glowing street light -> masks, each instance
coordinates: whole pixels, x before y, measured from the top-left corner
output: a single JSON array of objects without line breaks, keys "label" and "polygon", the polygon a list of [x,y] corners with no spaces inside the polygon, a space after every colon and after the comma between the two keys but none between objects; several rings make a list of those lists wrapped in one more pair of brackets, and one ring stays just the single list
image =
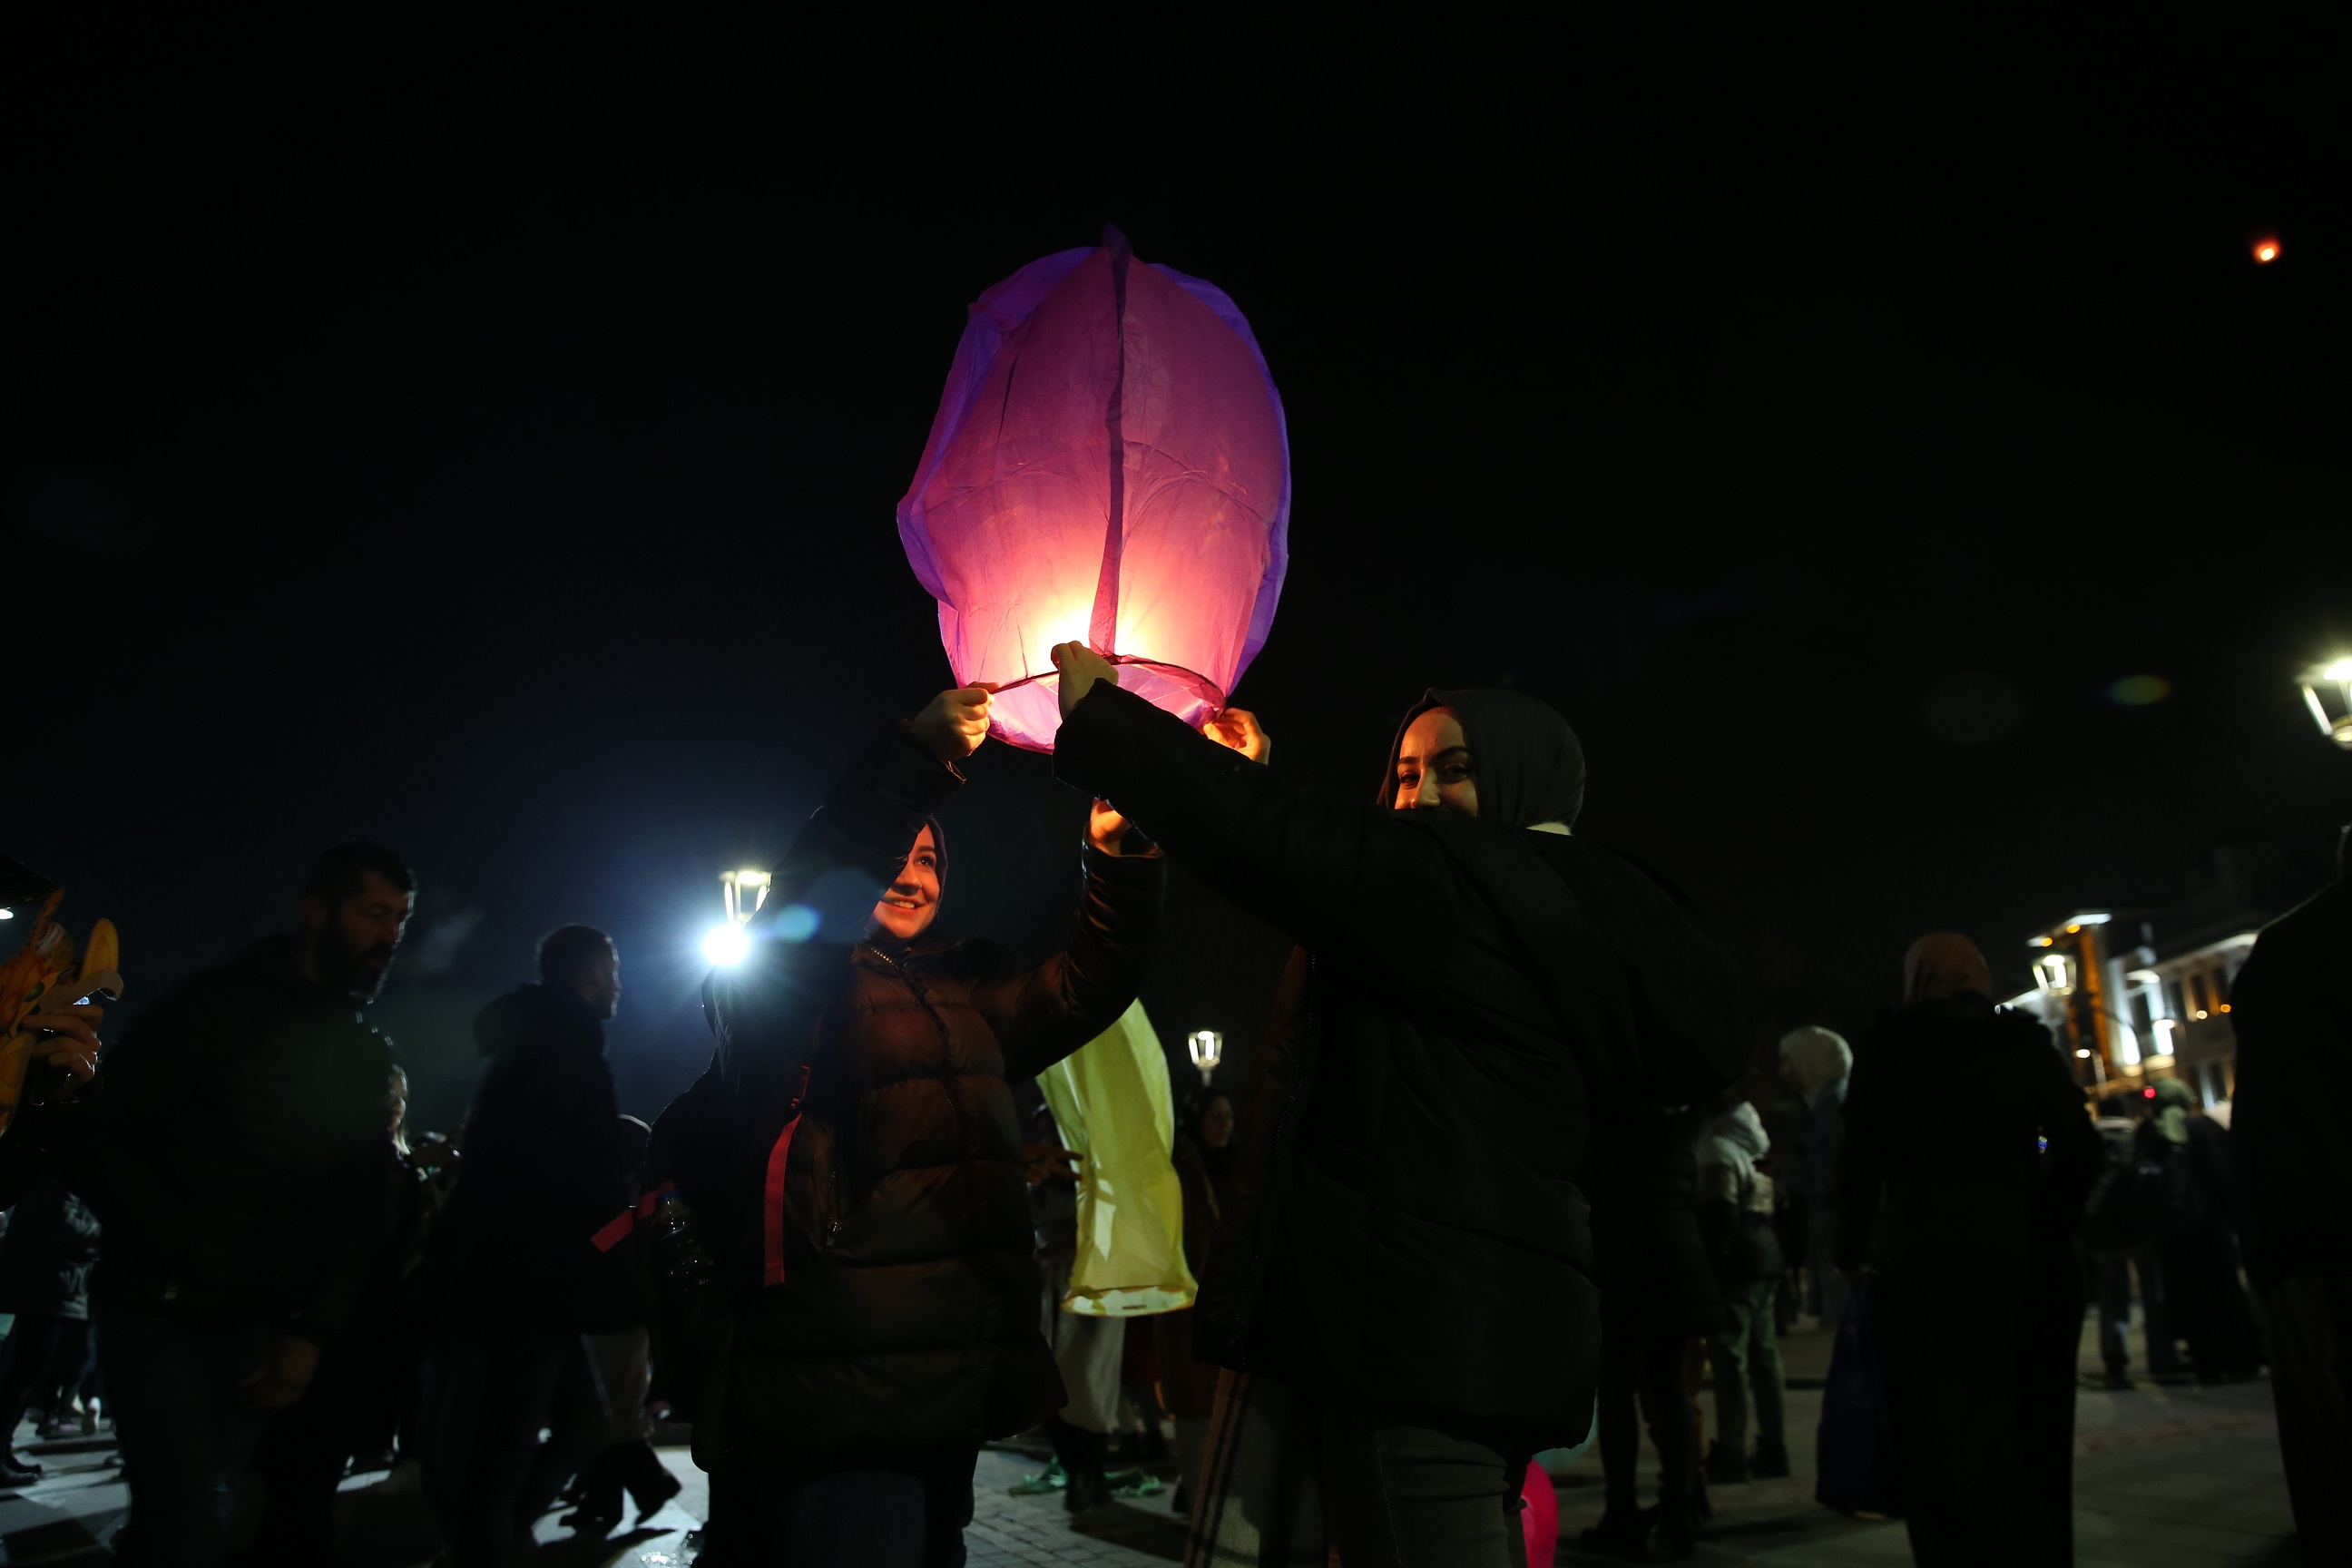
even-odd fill
[{"label": "glowing street light", "polygon": [[1187,1040],[1188,1049],[1192,1063],[1200,1072],[1204,1089],[1210,1085],[1213,1070],[1222,1058],[1222,1033],[1212,1030],[1192,1032]]},{"label": "glowing street light", "polygon": [[2326,663],[2311,667],[2302,673],[2300,683],[2308,707],[2319,729],[2343,749],[2352,750],[2352,657],[2338,657]]},{"label": "glowing street light", "polygon": [[751,952],[751,940],[743,927],[763,904],[771,884],[770,872],[759,869],[736,869],[720,873],[727,921],[707,931],[702,945],[705,958],[714,965],[723,967],[740,963]]}]

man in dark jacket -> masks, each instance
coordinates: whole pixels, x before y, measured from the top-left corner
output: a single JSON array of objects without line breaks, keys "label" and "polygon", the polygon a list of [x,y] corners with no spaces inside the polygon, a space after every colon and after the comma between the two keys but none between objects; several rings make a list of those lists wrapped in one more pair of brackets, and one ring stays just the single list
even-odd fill
[{"label": "man in dark jacket", "polygon": [[126,1564],[218,1563],[227,1485],[245,1469],[266,1417],[299,1399],[374,1265],[386,1231],[385,1091],[393,1063],[388,1044],[359,1016],[389,967],[411,909],[415,880],[397,855],[357,842],[326,851],[306,882],[298,932],[259,942],[229,965],[193,976],[142,1015],[110,1052],[79,1110],[86,1124],[68,1149],[68,1178],[105,1224],[93,1289],[103,1371],[131,1487],[131,1514],[121,1544]]},{"label": "man in dark jacket", "polygon": [[2247,1269],[2267,1309],[2273,1394],[2289,1490],[2307,1562],[2352,1562],[2352,1514],[2340,1495],[2341,1479],[2352,1471],[2352,1198],[2340,1169],[2340,1114],[2332,1096],[2315,1092],[2352,1053],[2352,1011],[2344,995],[2344,976],[2352,971],[2352,828],[2338,849],[2339,881],[2266,928],[2231,987],[2238,1057],[2229,1143],[2240,1236]]},{"label": "man in dark jacket", "polygon": [[602,1025],[614,1014],[621,991],[616,951],[608,935],[590,926],[566,926],[544,937],[538,951],[539,984],[522,985],[481,1010],[474,1027],[487,1066],[467,1121],[463,1173],[431,1242],[425,1289],[428,1308],[442,1319],[428,1376],[427,1488],[458,1568],[505,1563],[551,1495],[525,1496],[535,1468],[560,1486],[568,1466],[537,1466],[539,1437],[565,1371],[584,1355],[581,1335],[626,1328],[625,1280],[591,1238],[629,1202],[618,1155],[619,1118]]},{"label": "man in dark jacket", "polygon": [[[1235,1219],[1223,1232],[1196,1309],[1195,1337],[1216,1361],[1276,1387],[1286,1438],[1318,1444],[1324,1521],[1347,1562],[1504,1563],[1521,1552],[1516,1510],[1529,1454],[1585,1438],[1593,1419],[1601,1323],[1586,1204],[1577,1186],[1596,1091],[1624,1092],[1655,1104],[1688,1103],[1722,1086],[1738,1058],[1725,966],[1665,889],[1631,863],[1569,836],[1583,791],[1582,752],[1567,723],[1542,703],[1506,691],[1431,692],[1401,733],[1377,805],[1298,788],[1255,760],[1264,736],[1236,710],[1223,722],[1237,751],[1118,689],[1112,666],[1079,644],[1055,649],[1065,715],[1055,754],[1059,775],[1109,800],[1207,883],[1303,942],[1284,985],[1285,1030],[1263,1072]],[[1255,1506],[1205,1496],[1195,1504],[1196,1529],[1238,1528]]]},{"label": "man in dark jacket", "polygon": [[[711,1552],[730,1563],[961,1564],[979,1445],[1042,1422],[1065,1404],[1061,1382],[1037,1321],[1040,1292],[1011,1078],[1033,1075],[1103,1034],[1134,1000],[1161,894],[1159,859],[1122,853],[1127,824],[1099,804],[1089,818],[1082,898],[1063,952],[1029,967],[992,942],[930,938],[948,862],[933,812],[961,780],[956,766],[985,736],[989,694],[973,689],[943,693],[913,721],[880,735],[837,783],[775,871],[745,960],[709,979],[705,1003],[717,1044],[709,1068],[657,1121],[647,1160],[647,1192],[657,1205],[672,1183],[694,1218],[661,1237],[668,1294],[659,1345],[671,1378],[695,1382],[695,1458],[712,1477]],[[697,1290],[701,1247],[716,1255],[716,1276]]]}]

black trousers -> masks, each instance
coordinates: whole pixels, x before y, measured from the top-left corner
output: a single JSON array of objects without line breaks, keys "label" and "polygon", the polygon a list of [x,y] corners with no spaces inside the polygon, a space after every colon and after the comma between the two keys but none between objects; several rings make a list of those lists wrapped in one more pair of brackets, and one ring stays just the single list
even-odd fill
[{"label": "black trousers", "polygon": [[444,1331],[427,1356],[424,1443],[426,1495],[456,1568],[505,1568],[567,1476],[591,1455],[542,1454],[538,1434],[546,1426],[561,1384],[586,1355],[579,1334],[562,1331],[472,1328]]},{"label": "black trousers", "polygon": [[971,1444],[864,1449],[774,1468],[740,1463],[711,1477],[711,1515],[698,1568],[960,1568],[967,1562],[962,1534],[973,1513],[972,1479],[979,1450]]},{"label": "black trousers", "polygon": [[36,1398],[49,1399],[66,1380],[79,1376],[89,1327],[87,1319],[28,1313],[16,1318],[6,1340],[5,1370],[0,1372],[0,1445],[7,1445]]},{"label": "black trousers", "polygon": [[1696,1440],[1691,1389],[1686,1382],[1692,1337],[1680,1332],[1670,1321],[1662,1326],[1614,1320],[1604,1326],[1601,1373],[1598,1401],[1598,1436],[1605,1475],[1607,1511],[1631,1515],[1639,1509],[1640,1421],[1644,1418],[1661,1459],[1660,1499],[1677,1503],[1691,1499],[1696,1481]]},{"label": "black trousers", "polygon": [[251,1558],[257,1568],[300,1568],[331,1562],[333,1556],[332,1509],[346,1467],[355,1456],[382,1449],[392,1432],[400,1402],[414,1369],[415,1352],[380,1316],[371,1314],[323,1352],[316,1378],[296,1405],[274,1417],[263,1435],[253,1463],[265,1483],[265,1505]]}]

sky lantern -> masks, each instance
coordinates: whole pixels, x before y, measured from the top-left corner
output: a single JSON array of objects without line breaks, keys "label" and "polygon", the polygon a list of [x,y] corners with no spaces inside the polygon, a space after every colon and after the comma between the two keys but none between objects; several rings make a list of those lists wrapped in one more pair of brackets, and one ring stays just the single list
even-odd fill
[{"label": "sky lantern", "polygon": [[1046,256],[990,289],[972,306],[915,480],[897,509],[900,537],[918,578],[938,602],[942,643],[957,681],[998,687],[992,732],[1017,746],[1049,752],[1058,722],[1056,679],[1047,651],[1059,641],[1083,641],[1120,664],[1120,685],[1197,725],[1214,716],[1267,637],[1286,566],[1290,477],[1283,405],[1247,321],[1214,285],[1134,258],[1123,235],[1107,228],[1102,246]]},{"label": "sky lantern", "polygon": [[2252,247],[2252,258],[2259,263],[2266,264],[2275,260],[2281,253],[2280,242],[2274,237],[2265,237],[2254,241]]}]

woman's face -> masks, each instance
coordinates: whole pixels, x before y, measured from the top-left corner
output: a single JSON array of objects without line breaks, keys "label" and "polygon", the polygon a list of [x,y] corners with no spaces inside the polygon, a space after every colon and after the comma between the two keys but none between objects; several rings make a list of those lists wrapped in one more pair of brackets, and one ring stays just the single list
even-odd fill
[{"label": "woman's face", "polygon": [[1437,707],[1418,714],[1406,730],[1397,760],[1392,805],[1397,810],[1445,810],[1474,817],[1479,814],[1472,758],[1457,715],[1450,708]]},{"label": "woman's face", "polygon": [[911,940],[924,931],[936,917],[940,889],[939,861],[932,831],[927,825],[919,833],[907,858],[888,889],[873,910],[872,928],[900,941]]},{"label": "woman's face", "polygon": [[1212,1098],[1203,1108],[1201,1119],[1201,1132],[1203,1142],[1211,1149],[1223,1149],[1230,1143],[1234,1131],[1235,1114],[1231,1101],[1221,1095]]}]

